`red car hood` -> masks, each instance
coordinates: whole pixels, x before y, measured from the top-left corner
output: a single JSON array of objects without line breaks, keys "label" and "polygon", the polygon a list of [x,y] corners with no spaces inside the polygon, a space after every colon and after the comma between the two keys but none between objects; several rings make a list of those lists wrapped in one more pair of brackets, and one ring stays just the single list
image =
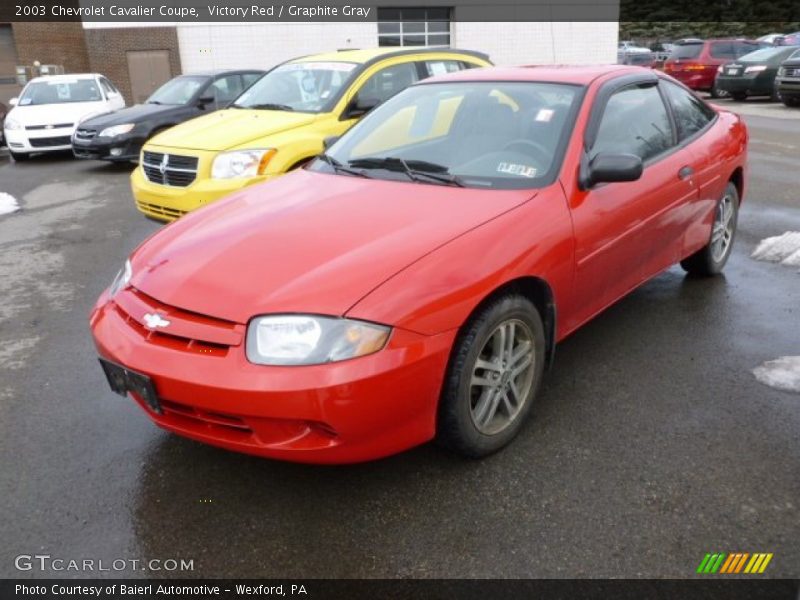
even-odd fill
[{"label": "red car hood", "polygon": [[274,181],[249,188],[215,204],[188,215],[154,235],[134,253],[132,285],[162,303],[243,324],[257,314],[295,312],[342,315],[360,299],[396,273],[448,241],[529,200],[533,195],[530,190],[493,191],[379,180],[297,171]]}]

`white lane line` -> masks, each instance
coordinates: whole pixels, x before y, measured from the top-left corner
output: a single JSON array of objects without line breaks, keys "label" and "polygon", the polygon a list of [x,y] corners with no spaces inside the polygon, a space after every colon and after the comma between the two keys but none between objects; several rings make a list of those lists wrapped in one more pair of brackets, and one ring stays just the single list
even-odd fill
[{"label": "white lane line", "polygon": [[753,373],[758,381],[765,385],[786,391],[800,393],[800,356],[785,356],[774,360],[765,362],[760,366],[753,369]]},{"label": "white lane line", "polygon": [[9,194],[0,191],[0,215],[11,213],[17,211],[20,207],[17,201],[14,197]]},{"label": "white lane line", "polygon": [[761,241],[751,256],[753,259],[782,264],[788,266],[800,266],[800,232],[796,232],[791,231],[778,236],[767,238]]}]

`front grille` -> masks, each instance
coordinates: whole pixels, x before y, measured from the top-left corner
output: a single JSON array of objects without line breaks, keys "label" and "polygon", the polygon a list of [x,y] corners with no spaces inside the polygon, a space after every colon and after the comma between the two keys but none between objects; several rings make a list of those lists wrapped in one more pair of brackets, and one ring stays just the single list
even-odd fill
[{"label": "front grille", "polygon": [[30,146],[38,148],[44,147],[61,146],[70,145],[71,141],[70,136],[57,136],[53,137],[33,138],[29,139]]},{"label": "front grille", "polygon": [[26,126],[25,129],[28,130],[41,130],[57,128],[71,128],[73,125],[73,123],[59,123],[61,124],[44,125],[40,125]]},{"label": "front grille", "polygon": [[[242,343],[244,336],[244,326],[228,321],[194,313],[160,303],[155,299],[136,289],[130,288],[115,296],[115,309],[128,325],[135,330],[148,342],[180,351],[209,356],[225,356],[231,346],[237,346]],[[151,330],[143,324],[143,316],[149,313],[162,315],[171,323],[166,329]]]},{"label": "front grille", "polygon": [[800,77],[800,67],[786,67],[785,70],[785,76],[790,77]]},{"label": "front grille", "polygon": [[196,179],[198,163],[198,157],[158,153],[144,150],[142,164],[143,171],[148,181],[158,184],[176,187],[187,187]]},{"label": "front grille", "polygon": [[97,136],[97,131],[93,129],[87,129],[79,128],[75,133],[75,138],[83,141],[87,141],[92,139]]}]

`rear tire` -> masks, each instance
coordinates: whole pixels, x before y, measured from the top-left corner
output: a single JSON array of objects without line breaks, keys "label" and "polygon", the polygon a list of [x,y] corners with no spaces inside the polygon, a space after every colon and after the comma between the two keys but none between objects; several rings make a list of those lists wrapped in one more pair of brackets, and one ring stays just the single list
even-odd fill
[{"label": "rear tire", "polygon": [[710,97],[714,99],[724,98],[729,96],[728,92],[719,88],[716,81],[712,85],[710,92]]},{"label": "rear tire", "polygon": [[13,159],[14,161],[18,162],[22,162],[26,161],[30,159],[30,154],[26,153],[16,153],[13,151],[9,150],[10,155]]},{"label": "rear tire", "polygon": [[731,253],[735,237],[738,221],[739,198],[737,188],[733,183],[729,182],[717,205],[709,243],[697,252],[680,262],[683,269],[692,275],[709,277],[719,274],[724,267]]},{"label": "rear tire", "polygon": [[536,307],[526,297],[516,294],[508,294],[493,300],[473,316],[456,339],[445,379],[438,415],[437,440],[443,446],[464,456],[475,458],[486,456],[504,447],[516,436],[529,414],[542,379],[545,360],[545,335],[542,320]]}]

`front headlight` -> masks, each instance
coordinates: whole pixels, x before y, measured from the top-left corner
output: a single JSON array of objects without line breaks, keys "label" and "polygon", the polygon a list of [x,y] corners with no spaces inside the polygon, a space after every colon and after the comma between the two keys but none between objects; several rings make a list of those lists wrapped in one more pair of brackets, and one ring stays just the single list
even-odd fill
[{"label": "front headlight", "polygon": [[717,73],[720,74],[723,72],[723,67],[721,64],[717,69]]},{"label": "front headlight", "polygon": [[362,321],[340,318],[309,315],[273,315],[253,318],[248,327],[246,345],[247,358],[250,362],[266,365],[314,365],[340,361],[367,355],[381,350],[387,342],[391,331],[390,327]]},{"label": "front headlight", "polygon": [[135,126],[135,124],[130,123],[128,124],[123,124],[110,127],[104,129],[99,133],[99,137],[115,137],[130,132]]},{"label": "front headlight", "polygon": [[269,162],[277,151],[270,148],[263,149],[244,150],[220,153],[215,158],[212,165],[212,178],[221,179],[252,177],[263,174]]},{"label": "front headlight", "polygon": [[743,73],[757,73],[762,72],[766,70],[766,65],[759,65],[755,66],[746,67]]},{"label": "front headlight", "polygon": [[128,284],[132,276],[132,269],[130,260],[126,260],[122,269],[118,272],[109,289],[109,294],[112,298],[122,289]]},{"label": "front headlight", "polygon": [[777,76],[781,77],[785,76],[786,72],[786,69],[783,67],[779,67],[778,71],[777,72]]},{"label": "front headlight", "polygon": [[7,117],[4,122],[4,128],[7,130],[18,130],[23,128],[22,124],[18,121],[12,118]]}]

